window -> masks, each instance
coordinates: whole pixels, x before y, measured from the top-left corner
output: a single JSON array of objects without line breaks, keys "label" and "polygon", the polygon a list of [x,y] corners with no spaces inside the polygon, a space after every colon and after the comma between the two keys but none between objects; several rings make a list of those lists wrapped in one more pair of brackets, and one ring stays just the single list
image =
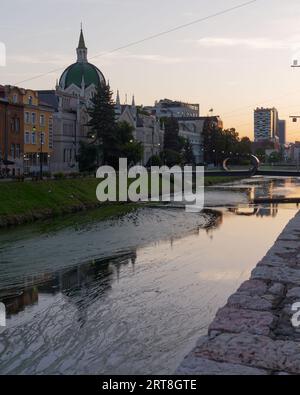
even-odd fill
[{"label": "window", "polygon": [[33,100],[32,96],[29,96],[28,99],[28,104],[31,105],[33,104]]},{"label": "window", "polygon": [[53,119],[51,118],[49,118],[49,148],[52,149],[53,149]]},{"label": "window", "polygon": [[16,147],[16,152],[15,150],[16,158],[18,158],[19,160],[20,156],[20,144],[17,144]]},{"label": "window", "polygon": [[25,144],[30,144],[30,133],[29,132],[25,132],[25,142],[24,140]]},{"label": "window", "polygon": [[74,124],[71,122],[66,122],[64,123],[63,124],[63,134],[64,136],[68,136],[70,137],[75,135]]},{"label": "window", "polygon": [[13,144],[11,144],[11,158],[14,159],[15,157],[15,145]]},{"label": "window", "polygon": [[44,126],[45,124],[45,117],[42,113],[40,116],[40,126]]},{"label": "window", "polygon": [[31,137],[31,142],[32,144],[36,144],[36,132],[32,132]]},{"label": "window", "polygon": [[18,103],[18,96],[19,95],[15,94],[13,96],[13,103],[16,104]]},{"label": "window", "polygon": [[33,113],[32,112],[31,117],[32,124],[36,124],[36,115],[37,114]]},{"label": "window", "polygon": [[15,132],[18,133],[20,132],[20,120],[19,118],[15,118]]},{"label": "window", "polygon": [[29,112],[25,112],[25,123],[28,124],[30,123],[30,116]]}]

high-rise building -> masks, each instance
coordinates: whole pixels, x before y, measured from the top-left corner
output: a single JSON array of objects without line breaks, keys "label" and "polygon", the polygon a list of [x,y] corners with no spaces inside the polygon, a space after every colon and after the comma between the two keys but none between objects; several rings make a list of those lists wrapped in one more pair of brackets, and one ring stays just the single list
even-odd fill
[{"label": "high-rise building", "polygon": [[281,145],[285,145],[286,143],[286,121],[284,120],[278,120],[278,128],[279,142]]},{"label": "high-rise building", "polygon": [[278,141],[278,113],[277,109],[273,108],[257,108],[254,112],[254,131],[255,141],[269,140],[274,142]]}]

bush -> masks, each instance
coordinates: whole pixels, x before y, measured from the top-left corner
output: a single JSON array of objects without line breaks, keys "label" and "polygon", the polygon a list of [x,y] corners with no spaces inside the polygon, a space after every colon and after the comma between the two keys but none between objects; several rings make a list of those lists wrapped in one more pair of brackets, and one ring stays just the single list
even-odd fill
[{"label": "bush", "polygon": [[25,178],[25,176],[23,175],[19,175],[14,178],[19,182],[24,182]]},{"label": "bush", "polygon": [[78,172],[72,172],[68,174],[69,177],[75,179],[76,178],[80,178],[81,176],[82,175]]},{"label": "bush", "polygon": [[166,149],[168,150],[164,150],[161,155],[163,161],[167,166],[171,167],[175,165],[180,165],[182,164],[182,160],[181,155],[177,152],[172,150]]},{"label": "bush", "polygon": [[155,155],[153,156],[149,159],[147,163],[147,167],[156,166],[162,166],[163,164],[162,160],[159,156]]},{"label": "bush", "polygon": [[51,178],[51,173],[49,172],[43,172],[43,177],[47,178]]},{"label": "bush", "polygon": [[60,179],[64,179],[65,178],[65,174],[61,172],[57,172],[59,173],[54,173],[54,175],[53,175],[56,180]]}]

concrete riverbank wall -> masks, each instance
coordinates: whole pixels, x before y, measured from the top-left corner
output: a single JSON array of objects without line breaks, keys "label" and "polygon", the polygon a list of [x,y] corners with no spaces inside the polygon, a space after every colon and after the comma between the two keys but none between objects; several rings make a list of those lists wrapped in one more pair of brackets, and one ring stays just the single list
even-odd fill
[{"label": "concrete riverbank wall", "polygon": [[[253,271],[250,279],[241,285],[237,292],[230,297],[226,305],[218,311],[214,320],[210,325],[207,336],[201,338],[194,349],[186,357],[177,370],[176,374],[191,375],[286,375],[300,374],[300,328],[292,324],[292,317],[296,317],[292,307],[295,303],[300,303],[300,211],[287,225],[267,255],[261,260]],[[249,249],[255,247],[249,239]]]}]

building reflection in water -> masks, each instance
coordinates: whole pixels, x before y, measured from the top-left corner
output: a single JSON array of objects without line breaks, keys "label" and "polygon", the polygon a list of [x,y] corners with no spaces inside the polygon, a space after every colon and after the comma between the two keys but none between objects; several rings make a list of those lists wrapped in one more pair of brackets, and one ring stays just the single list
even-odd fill
[{"label": "building reflection in water", "polygon": [[[39,303],[39,295],[55,295],[60,293],[76,306],[79,313],[79,320],[83,325],[86,320],[86,314],[88,306],[94,302],[95,298],[100,298],[110,290],[114,281],[119,281],[122,267],[131,265],[133,274],[137,259],[137,251],[133,250],[120,255],[104,259],[94,260],[90,262],[77,265],[71,268],[52,273],[24,278],[23,284],[23,288],[5,290],[4,288],[0,292],[0,302],[3,302],[6,306],[8,318],[22,312],[28,307]],[[203,210],[209,219],[208,224],[203,227],[199,226],[189,234],[199,234],[199,232],[205,230],[208,234],[222,225],[223,212],[215,210]],[[171,245],[176,239],[170,237]],[[95,292],[92,291],[95,287]]]},{"label": "building reflection in water", "polygon": [[[95,260],[75,266],[68,270],[64,270],[50,274],[40,276],[34,279],[30,278],[24,279],[24,288],[6,290],[2,289],[0,295],[0,301],[5,304],[8,318],[25,310],[26,307],[38,304],[39,300],[39,295],[46,294],[53,296],[60,293],[76,306],[80,314],[79,320],[85,322],[86,309],[94,301],[94,297],[100,297],[110,290],[115,277],[119,280],[120,271],[122,266],[132,265],[133,270],[136,260],[136,250],[117,257],[107,259]],[[94,295],[92,288],[97,284],[97,295]],[[84,303],[81,302],[84,298]]]},{"label": "building reflection in water", "polygon": [[[7,310],[8,318],[22,312],[25,308],[39,303],[39,295],[55,295],[60,293],[76,306],[79,313],[79,319],[83,325],[88,306],[94,302],[95,298],[99,298],[107,293],[112,287],[112,283],[119,280],[122,267],[131,265],[133,273],[137,259],[137,250],[132,250],[118,256],[102,259],[80,264],[69,269],[65,269],[57,272],[49,273],[37,276],[31,276],[24,278],[23,287],[16,289],[4,289],[0,290],[0,302],[4,302]],[[262,185],[260,182],[258,186],[249,184],[246,192],[249,202],[255,198],[262,197],[279,197],[280,188],[284,189],[296,185],[289,179],[283,179],[281,180],[269,180]],[[278,204],[267,204],[254,207],[249,204],[249,208],[233,207],[227,208],[227,211],[235,215],[244,216],[269,217],[275,217],[278,213]],[[196,235],[203,231],[207,232],[208,237],[213,238],[213,233],[222,226],[224,218],[224,211],[212,209],[205,209],[200,215],[206,215],[208,220],[205,226],[199,226],[188,233]],[[176,239],[170,238],[171,246]],[[185,234],[177,238],[179,239],[188,234]]]}]

